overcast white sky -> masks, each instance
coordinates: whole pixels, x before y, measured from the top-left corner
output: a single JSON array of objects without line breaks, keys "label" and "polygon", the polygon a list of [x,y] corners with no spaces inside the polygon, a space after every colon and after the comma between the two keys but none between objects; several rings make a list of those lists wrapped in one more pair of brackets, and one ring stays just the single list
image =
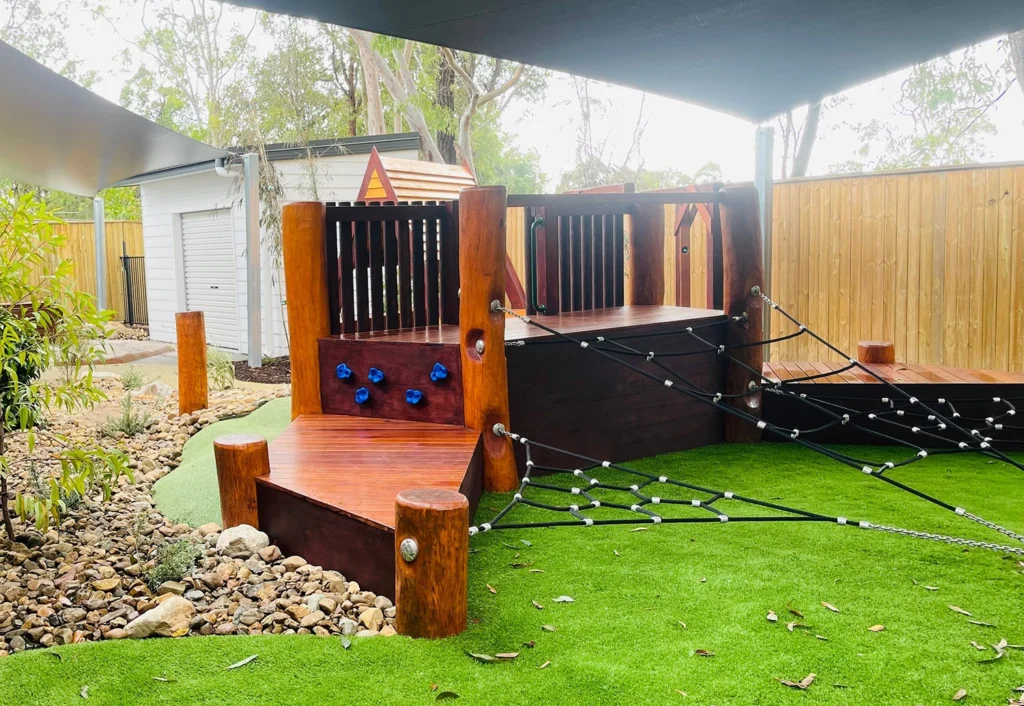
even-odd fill
[{"label": "overcast white sky", "polygon": [[[727,115],[679,101],[648,95],[644,108],[649,121],[639,149],[647,167],[660,170],[671,167],[690,174],[709,161],[719,162],[726,180],[737,181],[753,179],[753,137],[755,125]],[[538,150],[551,188],[573,159],[578,108],[569,76],[555,73],[550,80],[547,95],[542,104],[527,106],[519,102],[504,117],[506,128],[516,135],[521,146]],[[902,71],[846,91],[846,102],[824,116],[810,166],[810,175],[826,173],[829,165],[853,158],[859,144],[855,133],[843,125],[893,117],[893,104],[906,71]],[[94,20],[89,13],[76,9],[72,14],[71,50],[102,77],[93,90],[116,103],[127,74],[115,57],[126,45],[103,20]],[[609,153],[620,155],[630,146],[642,94],[631,89],[598,83],[591,93],[604,101],[608,109],[594,119],[595,136],[608,136]],[[1015,86],[989,113],[999,133],[986,139],[986,161],[1024,161],[1024,93]],[[978,58],[995,67],[1003,61],[995,38],[979,46]],[[129,37],[139,32],[136,4],[122,2],[128,17],[121,32]],[[780,144],[775,151],[779,163]]]}]

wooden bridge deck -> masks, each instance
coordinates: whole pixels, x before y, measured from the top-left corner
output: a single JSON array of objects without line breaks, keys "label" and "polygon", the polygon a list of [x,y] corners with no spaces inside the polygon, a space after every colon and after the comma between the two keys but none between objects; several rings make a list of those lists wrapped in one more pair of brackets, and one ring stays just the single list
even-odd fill
[{"label": "wooden bridge deck", "polygon": [[[1011,372],[903,363],[890,364],[869,364],[865,366],[886,381],[897,385],[920,384],[962,385],[969,384],[1024,384],[1024,374]],[[837,372],[849,364],[833,362],[768,362],[763,365],[764,377],[777,381],[787,381],[831,372],[835,374],[807,381],[802,384],[879,384],[878,380],[871,375],[857,368],[842,372]]]}]

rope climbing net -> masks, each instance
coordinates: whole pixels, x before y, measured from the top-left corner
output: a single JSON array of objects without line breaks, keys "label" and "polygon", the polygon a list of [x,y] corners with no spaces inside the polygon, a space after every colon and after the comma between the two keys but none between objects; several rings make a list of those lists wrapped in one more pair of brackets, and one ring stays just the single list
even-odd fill
[{"label": "rope climbing net", "polygon": [[[664,332],[629,336],[622,340],[601,336],[588,339],[569,335],[494,302],[491,310],[513,316],[550,334],[553,338],[528,345],[572,344],[615,363],[642,377],[757,426],[760,430],[789,440],[1024,544],[1022,535],[892,478],[891,472],[934,454],[982,453],[1024,471],[1023,465],[995,448],[993,434],[1024,429],[1007,423],[1016,415],[1015,401],[999,397],[960,401],[966,404],[996,406],[980,417],[962,416],[952,402],[941,398],[932,403],[918,399],[843,352],[804,325],[755,287],[752,292],[796,327],[794,332],[772,339],[734,345],[717,344],[708,339],[707,328],[743,324],[748,314],[684,328],[697,347],[678,351],[639,350],[636,341],[668,335]],[[827,522],[1024,555],[1024,547],[1007,546],[828,516],[687,483],[543,444],[496,425],[493,431],[525,446],[526,466],[522,481],[512,500],[491,521],[469,529],[471,534],[500,529],[578,525],[587,526],[612,524],[806,521]],[[768,378],[735,356],[734,351],[788,340],[801,336],[810,336],[849,362],[838,370],[784,380]],[[752,380],[747,390],[735,393],[705,389],[670,365],[672,359],[703,354],[721,355],[751,374]],[[823,399],[793,390],[793,385],[855,369],[867,374],[881,384],[884,394],[867,409],[850,406],[865,399]],[[765,421],[733,403],[737,400],[764,392],[790,398],[812,409],[822,422],[811,429],[789,428]],[[819,443],[813,437],[835,427],[856,429],[883,442],[908,449],[906,457],[886,460],[861,458]],[[507,516],[518,504],[568,515],[564,520],[509,523]],[[572,460],[572,467],[534,464],[534,448]],[[701,511],[697,516],[665,517],[658,510],[663,506],[688,505]],[[534,477],[538,473],[564,477],[568,474],[579,480],[579,485],[548,483]],[[731,514],[721,509],[726,502],[735,507],[768,509],[771,514]],[[535,499],[538,493],[573,495],[568,505]],[[635,482],[605,482],[596,477],[605,468]],[[659,487],[693,491],[693,497],[665,497]],[[592,511],[601,508],[622,511],[626,516],[594,518]],[[894,434],[897,429],[923,443],[914,443]],[[617,501],[599,496],[624,493]],[[509,341],[505,345],[526,346],[526,341]],[[939,448],[925,449],[926,442]]]}]

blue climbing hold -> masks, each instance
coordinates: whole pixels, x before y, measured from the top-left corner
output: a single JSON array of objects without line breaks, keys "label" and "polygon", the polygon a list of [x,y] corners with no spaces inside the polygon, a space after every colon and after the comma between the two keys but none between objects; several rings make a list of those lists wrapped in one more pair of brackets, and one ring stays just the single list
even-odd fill
[{"label": "blue climbing hold", "polygon": [[422,400],[424,395],[421,391],[414,389],[408,389],[406,392],[406,400],[408,404],[415,405],[419,404]]},{"label": "blue climbing hold", "polygon": [[375,384],[378,384],[384,380],[385,375],[382,371],[375,367],[371,367],[368,372],[368,379]]},{"label": "blue climbing hold", "polygon": [[352,370],[344,363],[340,363],[336,368],[336,375],[338,379],[349,379],[352,375]]},{"label": "blue climbing hold", "polygon": [[355,396],[355,402],[361,405],[367,402],[370,397],[370,393],[368,389],[363,386],[356,391]]},{"label": "blue climbing hold", "polygon": [[448,378],[448,369],[444,365],[437,361],[433,367],[430,377],[432,381],[436,382]]}]

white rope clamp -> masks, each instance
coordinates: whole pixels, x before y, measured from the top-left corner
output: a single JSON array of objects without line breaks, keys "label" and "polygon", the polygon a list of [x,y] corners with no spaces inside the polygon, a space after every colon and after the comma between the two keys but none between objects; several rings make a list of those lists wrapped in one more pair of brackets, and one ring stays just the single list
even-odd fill
[{"label": "white rope clamp", "polygon": [[846,525],[848,520],[844,517],[838,517],[836,522],[840,525]]},{"label": "white rope clamp", "polygon": [[472,526],[470,527],[469,528],[469,535],[471,536],[475,536],[479,531],[478,527]]},{"label": "white rope clamp", "polygon": [[593,524],[593,520],[589,518],[585,518],[583,521],[585,526],[592,526]]},{"label": "white rope clamp", "polygon": [[632,511],[637,512],[641,510],[641,506],[636,504],[633,504],[630,508]]},{"label": "white rope clamp", "polygon": [[600,481],[597,479],[595,478],[590,480],[590,485],[592,486],[599,485]]},{"label": "white rope clamp", "polygon": [[652,516],[652,522],[656,524],[660,524],[662,522],[662,518],[659,516],[656,515]]},{"label": "white rope clamp", "polygon": [[892,469],[896,466],[893,462],[889,461],[890,462],[885,462],[882,467],[884,469]]},{"label": "white rope clamp", "polygon": [[481,531],[486,532],[492,529],[491,525],[488,523],[484,523],[479,527],[481,527]]},{"label": "white rope clamp", "polygon": [[646,361],[651,362],[655,357],[655,352],[651,351],[647,356]]},{"label": "white rope clamp", "polygon": [[796,438],[798,438],[799,434],[799,429],[794,429],[790,436],[795,439]]},{"label": "white rope clamp", "polygon": [[516,493],[515,495],[514,493],[514,498],[516,501],[520,501],[523,499],[521,494],[520,493]]},{"label": "white rope clamp", "polygon": [[609,468],[611,466],[611,462],[609,461],[603,461],[601,465],[605,468]]},{"label": "white rope clamp", "polygon": [[668,481],[668,477],[663,475],[664,476],[660,476],[658,479],[660,483],[665,483]]},{"label": "white rope clamp", "polygon": [[864,466],[862,469],[862,472],[869,475],[874,473],[874,470],[868,466]]},{"label": "white rope clamp", "polygon": [[701,505],[701,500],[697,499],[692,499],[691,501],[691,505],[695,507],[700,507]]},{"label": "white rope clamp", "polygon": [[863,529],[870,529],[871,526],[869,522],[865,521],[860,521],[859,523],[859,527]]},{"label": "white rope clamp", "polygon": [[766,428],[767,424],[763,420],[757,422],[757,428],[762,430]]},{"label": "white rope clamp", "polygon": [[581,341],[580,343],[580,347],[584,349],[588,348],[589,347],[589,343],[585,341]]},{"label": "white rope clamp", "polygon": [[718,516],[719,520],[724,523],[729,521],[729,517],[723,514]]},{"label": "white rope clamp", "polygon": [[663,384],[667,387],[671,387],[673,386],[673,382],[670,380],[666,379]]},{"label": "white rope clamp", "polygon": [[928,455],[927,451],[922,449],[923,450],[919,451],[917,455],[921,458],[926,458]]},{"label": "white rope clamp", "polygon": [[652,504],[660,504],[660,497],[654,495],[651,499]]},{"label": "white rope clamp", "polygon": [[601,502],[597,500],[595,500],[591,502],[592,507],[597,508],[601,507]]},{"label": "white rope clamp", "polygon": [[575,469],[572,474],[578,477],[583,477],[583,473],[581,469]]},{"label": "white rope clamp", "polygon": [[722,393],[716,393],[714,397],[713,398],[713,403],[718,403],[722,398]]},{"label": "white rope clamp", "polygon": [[963,516],[964,515],[966,511],[962,508],[961,507],[957,507],[954,511],[957,515]]},{"label": "white rope clamp", "polygon": [[579,495],[581,491],[581,489],[577,487],[572,487],[570,492],[574,495]]},{"label": "white rope clamp", "polygon": [[726,499],[731,499],[734,497],[734,493],[731,491],[726,491],[722,496]]}]

